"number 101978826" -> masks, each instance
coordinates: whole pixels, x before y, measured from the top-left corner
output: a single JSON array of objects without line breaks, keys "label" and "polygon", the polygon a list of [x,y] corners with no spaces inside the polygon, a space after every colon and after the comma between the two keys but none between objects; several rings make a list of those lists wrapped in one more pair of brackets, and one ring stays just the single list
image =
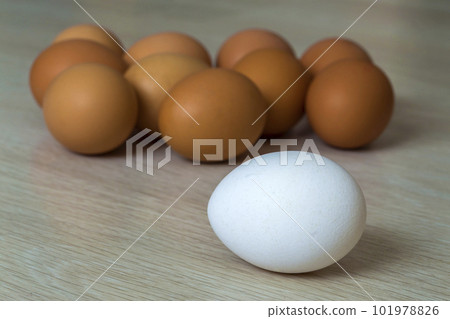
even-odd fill
[{"label": "number 101978826", "polygon": [[439,314],[439,310],[438,306],[410,306],[406,305],[400,306],[381,306],[373,305],[373,316],[379,315],[383,316],[384,315],[399,315],[403,316],[408,315],[415,316],[413,315],[424,316],[435,316]]}]

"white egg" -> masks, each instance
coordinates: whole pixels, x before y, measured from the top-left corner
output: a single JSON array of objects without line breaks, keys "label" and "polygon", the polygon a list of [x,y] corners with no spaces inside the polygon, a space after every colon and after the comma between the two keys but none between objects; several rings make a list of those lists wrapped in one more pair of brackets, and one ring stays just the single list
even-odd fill
[{"label": "white egg", "polygon": [[293,151],[266,154],[242,164],[226,176],[213,192],[208,205],[208,217],[213,230],[226,247],[243,259],[256,266],[273,271],[287,273],[298,273],[314,271],[329,266],[343,257],[357,244],[363,232],[366,219],[366,208],[364,196],[358,184],[346,170],[334,162],[324,157],[319,158],[312,153]]}]

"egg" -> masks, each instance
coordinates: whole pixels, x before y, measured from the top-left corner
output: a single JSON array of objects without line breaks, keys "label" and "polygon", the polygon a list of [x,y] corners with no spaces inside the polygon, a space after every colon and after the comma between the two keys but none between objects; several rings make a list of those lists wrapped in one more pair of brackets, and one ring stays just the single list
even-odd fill
[{"label": "egg", "polygon": [[[269,153],[244,163],[236,168],[221,181],[212,193],[208,205],[208,216],[212,229],[225,246],[242,259],[258,267],[272,271],[286,273],[301,273],[314,271],[328,266],[344,257],[358,242],[364,230],[366,218],[366,207],[363,193],[354,178],[343,168],[329,159],[322,157],[323,162],[318,161],[312,153],[290,151]],[[287,157],[287,165],[283,165],[283,156]]]},{"label": "egg", "polygon": [[245,152],[247,148],[244,143],[255,143],[262,133],[266,118],[264,117],[252,126],[253,121],[267,108],[267,104],[257,87],[245,76],[232,70],[220,69],[208,69],[192,75],[179,82],[170,92],[172,98],[166,97],[161,107],[159,115],[159,127],[162,135],[172,137],[168,142],[179,154],[196,161],[220,161],[232,158]]},{"label": "egg", "polygon": [[113,68],[121,72],[125,71],[126,65],[122,59],[116,53],[100,44],[89,40],[74,39],[55,43],[40,53],[33,63],[30,71],[29,80],[31,90],[34,97],[38,104],[42,105],[43,96],[47,88],[54,78],[60,73],[71,66],[81,63],[94,62],[102,64]]},{"label": "egg", "polygon": [[274,135],[281,134],[287,131],[299,121],[303,114],[305,96],[309,81],[309,76],[303,74],[305,70],[299,61],[291,53],[278,49],[262,49],[253,52],[247,55],[236,64],[233,69],[245,75],[252,80],[261,91],[269,106],[271,106],[267,113],[268,117],[263,133],[266,135]]},{"label": "egg", "polygon": [[309,47],[300,58],[301,62],[305,68],[312,67],[307,71],[314,75],[315,75],[329,65],[340,60],[351,59],[356,59],[368,62],[372,62],[368,53],[358,44],[348,39],[342,38],[333,44],[336,38],[328,38],[318,41]]},{"label": "egg", "polygon": [[134,62],[133,61],[128,54],[130,54],[136,61],[150,55],[160,53],[175,53],[187,55],[201,60],[211,66],[211,59],[209,54],[205,47],[196,39],[188,35],[178,32],[163,32],[148,36],[138,41],[128,49],[128,53],[123,55],[124,60],[130,65]]},{"label": "egg", "polygon": [[60,74],[51,84],[44,97],[43,110],[45,121],[50,132],[62,145],[75,152],[85,154],[100,154],[113,150],[122,144],[130,134],[135,126],[137,118],[137,101],[136,96],[131,86],[118,71],[103,65],[94,63],[88,63],[72,66]]},{"label": "egg", "polygon": [[306,111],[311,127],[324,141],[333,146],[346,149],[361,147],[373,141],[381,134],[388,124],[393,111],[394,96],[392,87],[388,78],[379,68],[371,63],[357,60],[346,60],[332,64],[326,68],[315,77],[308,90],[306,101]]},{"label": "egg", "polygon": [[125,74],[125,78],[132,84],[137,93],[139,104],[139,112],[137,126],[138,129],[142,129],[147,128],[155,131],[159,131],[158,124],[158,116],[160,107],[162,102],[174,85],[187,76],[208,68],[208,64],[201,60],[185,55],[170,53],[163,53],[149,56],[139,60],[139,64],[134,64],[128,68]]},{"label": "egg", "polygon": [[217,66],[224,68],[231,68],[241,59],[246,55],[256,50],[266,48],[276,48],[285,51],[294,55],[294,51],[288,42],[279,35],[271,31],[263,29],[247,29],[236,33],[229,37],[223,44],[219,50],[217,57]]},{"label": "egg", "polygon": [[[108,33],[106,33],[103,29],[96,25],[90,24],[78,24],[70,27],[64,30],[57,35],[53,41],[55,43],[67,40],[76,39],[81,39],[90,40],[101,44],[117,53],[117,54],[122,55],[123,52],[120,46],[122,45],[120,41],[116,35],[112,31],[105,29]],[[113,39],[109,36],[111,35]]]}]

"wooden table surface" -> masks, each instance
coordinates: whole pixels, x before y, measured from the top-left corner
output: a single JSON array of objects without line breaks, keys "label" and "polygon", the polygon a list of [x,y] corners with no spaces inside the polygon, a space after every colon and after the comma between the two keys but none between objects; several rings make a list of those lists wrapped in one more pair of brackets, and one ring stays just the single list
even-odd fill
[{"label": "wooden table surface", "polygon": [[[41,112],[33,100],[28,87],[28,72],[33,60],[63,28],[80,23],[90,23],[90,18],[71,0],[50,1],[8,0],[0,3],[0,66],[0,299],[57,300],[146,300],[370,300],[368,296],[336,265],[309,274],[287,275],[261,270],[243,261],[228,250],[217,238],[209,225],[206,212],[207,202],[214,188],[233,167],[223,164],[193,166],[191,162],[174,155],[171,162],[151,176],[125,166],[125,148],[103,156],[82,156],[71,153],[59,145],[47,131]],[[305,119],[285,137],[298,138],[300,146],[305,138],[313,138],[321,153],[345,167],[361,185],[367,200],[368,214],[367,226],[361,241],[340,263],[375,300],[449,300],[449,188],[450,155],[449,146],[449,55],[450,5],[448,1],[401,0],[397,1],[378,1],[345,35],[363,44],[392,80],[396,95],[395,111],[391,122],[384,134],[370,146],[356,151],[339,150],[327,146],[312,133]],[[127,46],[147,34],[168,30],[182,31],[200,38],[214,56],[224,38],[240,29],[257,26],[275,30],[287,38],[299,54],[312,43],[321,38],[340,34],[370,5],[372,1],[244,1],[240,0],[226,1],[119,1],[79,0],[81,4],[101,23],[115,31]],[[198,178],[197,182],[82,296],[84,291]]]}]

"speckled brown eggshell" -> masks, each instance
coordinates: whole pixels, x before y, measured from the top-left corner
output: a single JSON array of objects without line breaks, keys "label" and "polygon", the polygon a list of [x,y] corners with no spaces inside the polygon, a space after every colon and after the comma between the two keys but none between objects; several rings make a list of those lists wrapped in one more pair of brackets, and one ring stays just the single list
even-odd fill
[{"label": "speckled brown eggshell", "polygon": [[342,38],[333,44],[336,38],[326,38],[315,43],[308,48],[301,57],[300,60],[305,68],[312,67],[308,70],[313,76],[317,74],[326,67],[335,62],[347,59],[355,59],[370,62],[372,61],[368,53],[357,43],[348,39]]},{"label": "speckled brown eggshell", "polygon": [[122,73],[125,69],[126,65],[119,55],[102,45],[89,40],[74,39],[55,43],[40,53],[33,63],[30,72],[29,82],[32,93],[39,105],[42,105],[43,96],[47,88],[53,79],[64,70],[76,64],[83,63],[93,62],[105,65],[115,69]]},{"label": "speckled brown eggshell", "polygon": [[282,37],[280,35],[268,30],[255,28],[253,29],[248,29],[240,31],[232,35],[224,42],[219,50],[217,58],[217,66],[224,68],[231,68],[241,59],[248,54],[259,49],[270,48],[274,48],[286,51],[294,55],[294,51],[289,43]]},{"label": "speckled brown eggshell", "polygon": [[[219,139],[223,141],[223,157],[219,159],[211,159],[218,162],[243,153],[247,150],[241,139],[247,139],[252,144],[256,142],[262,133],[266,119],[264,115],[259,122],[252,125],[256,118],[261,115],[267,106],[267,104],[257,87],[245,76],[232,70],[220,69],[209,69],[187,77],[176,85],[170,92],[172,96],[184,109],[175,103],[171,98],[167,97],[164,101],[159,114],[159,125],[162,135],[173,137],[168,142],[175,151],[188,158],[193,159],[193,139]],[[200,157],[195,160],[208,161],[204,154],[216,154],[216,148],[212,146],[205,146],[201,148]],[[228,146],[230,140],[236,140],[236,150],[235,154]],[[199,126],[186,113],[186,111],[198,122]]]},{"label": "speckled brown eggshell", "polygon": [[308,119],[313,129],[324,141],[333,146],[346,149],[359,148],[375,140],[387,126],[393,111],[394,96],[391,84],[385,74],[376,66],[367,62],[355,60],[345,60],[331,65],[318,74],[313,80],[308,90],[306,102],[306,111]]},{"label": "speckled brown eggshell", "polygon": [[105,31],[97,25],[91,24],[78,24],[65,29],[58,34],[52,42],[55,43],[68,40],[77,39],[81,39],[90,40],[96,42],[105,46],[117,53],[117,54],[122,55],[121,42],[115,34],[110,30],[105,28]]},{"label": "speckled brown eggshell", "polygon": [[138,96],[139,106],[139,112],[137,126],[138,129],[142,129],[147,128],[155,131],[159,131],[158,124],[158,114],[162,101],[166,98],[167,94],[179,81],[192,74],[208,68],[208,64],[202,60],[185,55],[170,53],[163,53],[148,56],[138,61],[139,65],[135,64],[131,65],[125,73],[125,77],[134,87]]},{"label": "speckled brown eggshell", "polygon": [[141,39],[132,45],[128,50],[128,54],[124,53],[123,57],[127,64],[130,65],[134,62],[129,55],[130,55],[137,61],[149,55],[161,53],[175,53],[187,55],[202,60],[209,65],[211,65],[211,59],[209,54],[205,47],[196,39],[183,33],[177,32],[160,32],[162,33],[153,34]]},{"label": "speckled brown eggshell", "polygon": [[304,102],[308,85],[310,81],[309,76],[303,74],[305,70],[299,61],[291,54],[285,51],[277,49],[262,49],[253,52],[247,55],[236,64],[233,69],[243,74],[253,81],[260,90],[269,106],[272,105],[267,112],[268,116],[264,131],[264,135],[276,135],[281,134],[287,131],[299,121],[303,114],[304,110]]},{"label": "speckled brown eggshell", "polygon": [[47,126],[52,135],[63,145],[72,151],[84,154],[99,154],[111,151],[125,142],[135,126],[137,118],[137,101],[135,93],[131,86],[118,71],[100,64],[88,63],[73,66],[60,74],[52,83],[44,96],[43,111]]}]

